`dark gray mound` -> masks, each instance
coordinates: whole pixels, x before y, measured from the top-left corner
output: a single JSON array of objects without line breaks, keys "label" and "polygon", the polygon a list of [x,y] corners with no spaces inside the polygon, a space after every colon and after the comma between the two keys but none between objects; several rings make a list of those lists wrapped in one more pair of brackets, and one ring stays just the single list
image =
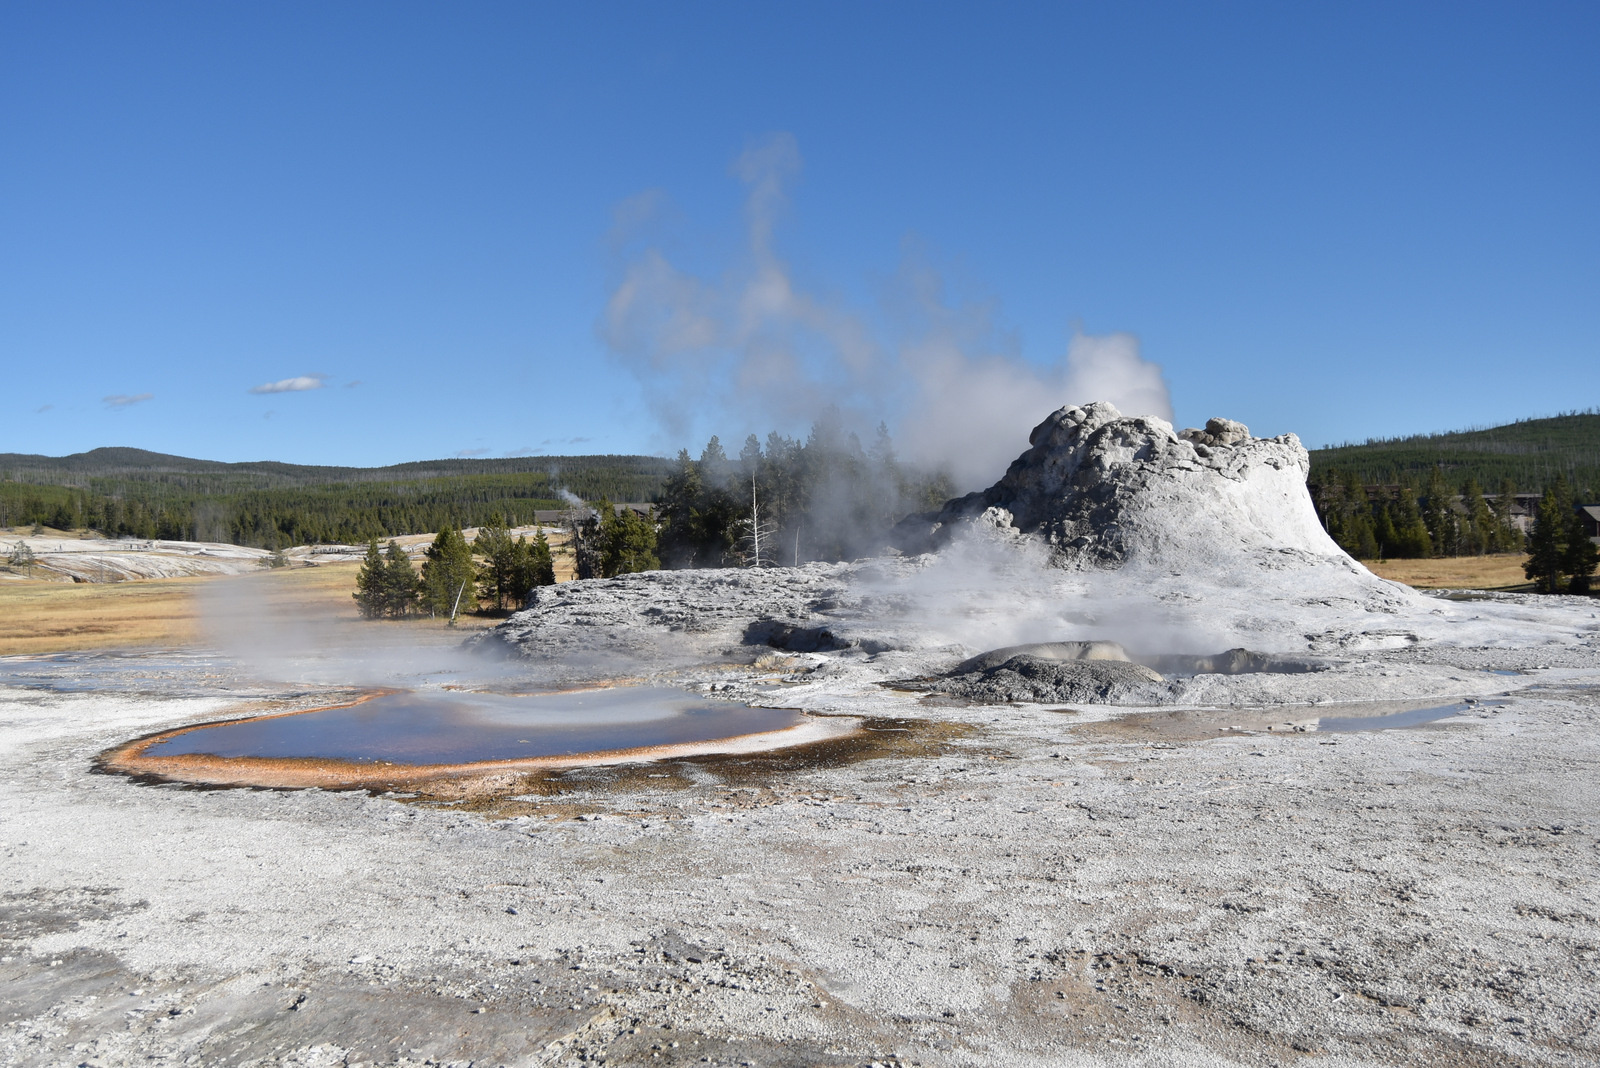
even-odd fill
[{"label": "dark gray mound", "polygon": [[1021,654],[1039,660],[1069,661],[1132,662],[1162,674],[1194,675],[1199,674],[1302,673],[1325,670],[1328,665],[1321,662],[1279,657],[1242,648],[1236,648],[1215,654],[1181,654],[1131,655],[1118,643],[1107,641],[1072,641],[1027,644],[996,649],[972,657],[945,673],[945,677],[972,674],[998,667]]},{"label": "dark gray mound", "polygon": [[939,676],[898,682],[894,686],[939,693],[979,703],[1035,702],[1042,703],[1161,704],[1172,699],[1173,690],[1161,673],[1180,675],[1270,673],[1299,673],[1325,669],[1325,663],[1278,658],[1239,647],[1213,655],[1173,654],[1132,658],[1118,643],[1103,641],[1038,643],[1001,648],[974,656]]},{"label": "dark gray mound", "polygon": [[743,633],[743,644],[761,644],[792,652],[825,652],[846,649],[859,644],[839,637],[827,626],[807,626],[774,619],[762,619],[753,622],[746,627]]},{"label": "dark gray mound", "polygon": [[1304,660],[1280,658],[1242,648],[1235,648],[1222,653],[1211,655],[1170,654],[1137,658],[1139,662],[1163,673],[1191,675],[1198,674],[1303,673],[1326,670],[1327,664]]},{"label": "dark gray mound", "polygon": [[967,671],[958,669],[945,676],[923,681],[921,688],[978,703],[1006,703],[1010,702],[1131,704],[1160,703],[1169,693],[1164,679],[1150,668],[1123,660],[1056,659],[1024,653],[1011,656],[1000,663]]}]

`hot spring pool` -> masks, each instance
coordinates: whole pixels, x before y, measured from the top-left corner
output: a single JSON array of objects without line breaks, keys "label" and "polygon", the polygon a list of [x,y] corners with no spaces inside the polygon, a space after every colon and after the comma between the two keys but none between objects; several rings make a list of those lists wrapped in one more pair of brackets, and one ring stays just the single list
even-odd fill
[{"label": "hot spring pool", "polygon": [[348,705],[182,728],[132,741],[104,755],[101,764],[110,770],[202,783],[277,785],[352,784],[445,771],[526,764],[550,766],[638,758],[721,751],[738,747],[772,748],[815,740],[812,736],[836,734],[845,724],[822,726],[798,711],[709,701],[679,690],[649,687],[619,687],[532,695],[509,695],[463,692],[388,692]]}]

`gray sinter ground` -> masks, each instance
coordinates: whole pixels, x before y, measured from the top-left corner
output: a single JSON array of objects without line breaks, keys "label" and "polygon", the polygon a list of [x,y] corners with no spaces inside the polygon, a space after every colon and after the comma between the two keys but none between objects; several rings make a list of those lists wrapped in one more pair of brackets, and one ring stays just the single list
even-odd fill
[{"label": "gray sinter ground", "polygon": [[[937,556],[790,571],[643,576],[565,586],[491,640],[512,658],[466,661],[408,648],[403,666],[327,642],[272,661],[274,682],[253,682],[237,659],[97,658],[0,663],[0,1063],[17,1064],[686,1064],[1156,1065],[1585,1064],[1600,1058],[1600,863],[1595,840],[1600,622],[1594,601],[1506,596],[1463,602],[1410,595],[1308,541],[1275,546],[1250,536],[1200,567],[1160,546],[1140,548],[1142,501],[1187,493],[1185,468],[1124,501],[1121,568],[1039,567],[1030,534],[994,513],[952,533]],[[320,704],[334,685],[370,684],[362,665],[382,665],[386,680],[427,689],[491,677],[496,687],[622,674],[727,697],[865,717],[861,739],[811,750],[592,769],[526,780],[511,797],[446,806],[352,792],[195,790],[94,773],[95,754],[123,739],[238,708]],[[942,676],[976,654],[1027,641],[1115,641],[1162,675],[1134,704],[971,704],[900,686]],[[1461,713],[1417,729],[1330,734],[1319,720],[1463,701]],[[1240,647],[1322,670],[1224,673],[1178,657]],[[1135,465],[1145,433],[1173,454],[1194,443],[1144,421],[1110,428]],[[1213,437],[1211,454],[1252,449],[1254,439]],[[1236,474],[1254,462],[1242,454],[1218,460]]]}]

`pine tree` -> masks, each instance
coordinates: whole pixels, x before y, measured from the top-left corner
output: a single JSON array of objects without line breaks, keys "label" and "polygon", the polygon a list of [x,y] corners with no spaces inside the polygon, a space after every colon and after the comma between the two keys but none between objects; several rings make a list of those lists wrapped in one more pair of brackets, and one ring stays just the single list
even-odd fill
[{"label": "pine tree", "polygon": [[529,546],[528,563],[529,572],[528,593],[534,587],[539,586],[554,585],[556,581],[554,572],[553,557],[549,541],[541,529],[536,534],[534,542]]},{"label": "pine tree", "polygon": [[1491,551],[1495,541],[1495,526],[1494,517],[1487,503],[1477,480],[1469,477],[1463,485],[1461,494],[1466,516],[1462,524],[1463,534],[1463,547],[1469,554],[1482,555]]},{"label": "pine tree", "polygon": [[763,463],[763,457],[760,442],[755,434],[749,434],[740,453],[739,462],[739,476],[741,484],[747,484],[751,478],[760,476]]},{"label": "pine tree", "polygon": [[508,561],[507,572],[504,584],[499,588],[505,599],[510,601],[514,611],[526,606],[528,596],[534,584],[532,580],[532,549],[524,536],[519,536],[515,541],[510,543],[507,555]]},{"label": "pine tree", "polygon": [[774,519],[782,527],[797,526],[801,520],[798,495],[798,442],[774,431],[769,433],[765,444],[763,460],[764,471],[763,488]]},{"label": "pine tree", "polygon": [[1433,556],[1456,556],[1459,535],[1458,519],[1453,507],[1454,496],[1446,482],[1441,468],[1435,464],[1430,470],[1421,512]]},{"label": "pine tree", "polygon": [[698,562],[701,566],[724,567],[737,562],[739,558],[738,546],[741,533],[740,525],[745,515],[741,494],[735,494],[724,484],[708,485],[703,491],[692,519],[691,528],[699,549]]},{"label": "pine tree", "polygon": [[391,538],[385,553],[383,576],[383,607],[386,614],[392,618],[404,618],[416,607],[421,587],[408,553]]},{"label": "pine tree", "polygon": [[1365,490],[1354,472],[1329,471],[1328,479],[1320,488],[1318,507],[1325,528],[1334,541],[1349,554],[1359,559],[1372,559],[1378,552],[1368,511]]},{"label": "pine tree", "polygon": [[1555,488],[1546,490],[1539,504],[1528,540],[1529,557],[1524,566],[1525,577],[1533,581],[1539,593],[1560,593],[1563,587],[1561,576],[1565,546],[1564,539],[1568,525],[1566,516],[1562,511],[1560,497]]},{"label": "pine tree", "polygon": [[475,578],[471,549],[458,529],[448,525],[441,529],[426,552],[421,578],[423,604],[432,616],[448,618],[452,622],[461,611],[476,609],[476,594],[472,588]]},{"label": "pine tree", "polygon": [[1562,554],[1561,570],[1569,576],[1568,592],[1574,594],[1587,594],[1591,592],[1593,575],[1600,560],[1600,550],[1588,535],[1579,512],[1575,506],[1568,510],[1566,538]]},{"label": "pine tree", "polygon": [[1358,559],[1369,560],[1378,558],[1380,552],[1372,506],[1365,486],[1356,472],[1352,470],[1344,474],[1342,494],[1347,512],[1347,551]]},{"label": "pine tree", "polygon": [[542,531],[538,531],[534,542],[528,542],[525,536],[520,536],[511,544],[509,553],[510,563],[505,591],[507,599],[517,608],[525,607],[532,592],[537,586],[554,584],[553,559],[548,541]]},{"label": "pine tree", "polygon": [[709,440],[700,458],[699,464],[703,477],[713,484],[719,484],[724,481],[727,475],[728,459],[718,437],[714,434]]},{"label": "pine tree", "polygon": [[26,542],[19,540],[15,545],[9,557],[9,566],[22,569],[31,577],[33,576],[36,559],[34,552]]},{"label": "pine tree", "polygon": [[[696,561],[701,566],[722,567],[738,562],[741,525],[745,513],[742,489],[735,470],[727,459],[718,437],[714,435],[708,442],[697,465],[701,487],[691,516],[690,531],[696,550]],[[656,554],[653,546],[649,555]]]},{"label": "pine tree", "polygon": [[627,507],[618,512],[603,498],[600,504],[601,573],[607,579],[616,575],[660,569],[660,561],[656,553],[657,543],[657,530],[654,515],[644,516]]},{"label": "pine tree", "polygon": [[689,456],[687,450],[681,450],[678,456],[678,470],[666,479],[660,498],[658,510],[663,525],[659,540],[661,554],[671,567],[691,567],[695,565],[700,549],[695,523],[703,488],[698,466]]},{"label": "pine tree", "polygon": [[1516,488],[1513,480],[1505,479],[1501,481],[1493,509],[1495,519],[1494,542],[1496,552],[1513,552],[1523,549],[1524,536],[1515,526],[1512,513],[1516,499]]},{"label": "pine tree", "polygon": [[503,609],[508,599],[517,599],[516,580],[517,551],[506,527],[503,515],[496,514],[486,525],[479,528],[473,547],[475,552],[485,559],[478,573],[478,589],[480,597],[493,601],[495,609]]},{"label": "pine tree", "polygon": [[1394,533],[1394,540],[1387,555],[1403,558],[1425,558],[1431,555],[1432,548],[1430,535],[1419,510],[1414,486],[1407,482],[1402,482],[1390,503],[1389,510]]},{"label": "pine tree", "polygon": [[890,526],[903,515],[904,480],[889,431],[886,423],[880,422],[876,430],[873,444],[868,454],[869,467],[868,474],[869,507],[873,526]]},{"label": "pine tree", "polygon": [[368,543],[363,562],[357,574],[356,581],[357,588],[353,595],[363,618],[370,619],[379,618],[383,613],[385,605],[384,587],[385,571],[376,538],[371,538]]},{"label": "pine tree", "polygon": [[[727,460],[715,436],[708,443],[700,461],[691,461],[685,450],[678,455],[679,470],[667,479],[660,501],[661,531],[649,555],[665,557],[670,567],[720,567],[739,560],[739,543],[746,514],[742,487],[750,474],[735,469]],[[747,440],[739,465],[741,470],[762,462],[753,440]],[[603,524],[603,517],[596,517],[596,524]]]}]

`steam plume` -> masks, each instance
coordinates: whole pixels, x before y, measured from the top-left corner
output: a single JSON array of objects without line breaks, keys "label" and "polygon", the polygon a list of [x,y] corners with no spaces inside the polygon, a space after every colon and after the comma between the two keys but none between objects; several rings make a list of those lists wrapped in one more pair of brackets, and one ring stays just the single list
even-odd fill
[{"label": "steam plume", "polygon": [[[899,439],[903,459],[949,471],[965,489],[992,481],[1026,445],[1025,431],[1062,404],[1109,400],[1125,412],[1172,418],[1171,404],[1159,366],[1143,359],[1134,336],[1075,333],[1065,353],[1045,367],[1022,359],[996,342],[986,307],[948,305],[937,273],[909,259],[897,280],[897,312],[904,324],[887,339],[871,327],[867,314],[801,288],[774,245],[777,225],[787,203],[787,184],[801,167],[794,138],[780,133],[742,153],[732,171],[745,186],[745,256],[713,280],[679,268],[659,246],[640,247],[627,259],[598,329],[613,353],[640,378],[664,432],[678,443],[707,430],[800,430],[831,405],[862,430],[888,420]],[[618,207],[618,228],[623,244],[660,198],[640,196]]]}]

